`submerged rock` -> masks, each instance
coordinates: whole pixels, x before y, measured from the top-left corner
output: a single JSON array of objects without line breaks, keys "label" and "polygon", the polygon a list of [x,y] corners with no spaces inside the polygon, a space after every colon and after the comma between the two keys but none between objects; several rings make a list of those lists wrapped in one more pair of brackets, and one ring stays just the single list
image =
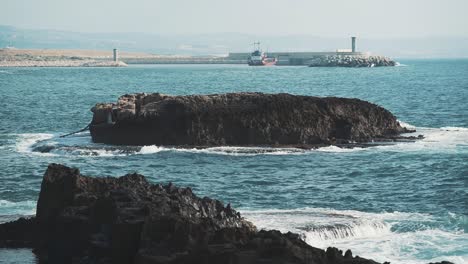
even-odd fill
[{"label": "submerged rock", "polygon": [[56,164],[50,164],[44,176],[37,206],[36,218],[22,219],[0,225],[0,247],[32,247],[40,260],[46,263],[136,263],[140,264],[163,263],[286,263],[350,263],[372,264],[377,262],[353,256],[349,250],[343,255],[342,251],[331,247],[325,251],[310,246],[300,239],[299,235],[291,233],[284,234],[278,231],[257,231],[254,225],[240,216],[230,205],[224,206],[222,202],[205,197],[200,198],[193,194],[190,188],[180,188],[173,185],[150,184],[141,174],[129,174],[119,178],[94,178],[81,175],[79,170]]},{"label": "submerged rock", "polygon": [[93,142],[126,145],[163,145],[199,147],[222,146],[291,146],[308,148],[325,145],[353,142],[363,142],[382,139],[391,139],[409,130],[400,126],[395,116],[387,110],[374,104],[357,99],[338,98],[332,97],[325,98],[284,94],[242,93],[203,95],[173,96],[156,93],[150,94],[140,93],[121,96],[116,103],[97,104],[92,108],[93,118],[90,129]]}]

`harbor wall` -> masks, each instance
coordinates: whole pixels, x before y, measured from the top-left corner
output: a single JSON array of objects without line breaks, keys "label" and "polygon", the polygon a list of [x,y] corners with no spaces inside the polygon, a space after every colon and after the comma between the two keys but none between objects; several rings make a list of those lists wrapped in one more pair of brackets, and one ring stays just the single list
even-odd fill
[{"label": "harbor wall", "polygon": [[[163,57],[155,58],[157,57],[147,58],[122,58],[121,60],[128,64],[246,64],[250,55],[250,52],[244,52],[240,53],[229,53],[228,56],[210,57]],[[303,65],[309,65],[318,59],[329,56],[347,56],[366,57],[370,55],[368,52],[272,52],[267,56],[279,58],[277,65],[283,66],[292,65],[300,66]]]},{"label": "harbor wall", "polygon": [[[269,52],[268,55],[270,57],[277,57],[278,61],[277,65],[285,65],[283,66],[292,65],[310,65],[314,61],[321,58],[328,56],[347,56],[366,57],[371,54],[367,52]],[[228,58],[229,60],[242,61],[246,63],[251,53],[229,53]]]}]

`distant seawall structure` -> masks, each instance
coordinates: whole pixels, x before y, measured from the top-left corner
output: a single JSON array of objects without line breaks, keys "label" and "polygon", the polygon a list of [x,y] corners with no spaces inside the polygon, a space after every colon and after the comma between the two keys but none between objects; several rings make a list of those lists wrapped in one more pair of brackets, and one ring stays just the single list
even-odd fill
[{"label": "distant seawall structure", "polygon": [[[288,66],[295,65],[300,66],[302,65],[316,67],[363,67],[386,66],[395,66],[396,62],[386,57],[372,55],[368,52],[358,52],[356,48],[356,37],[352,36],[351,39],[351,49],[339,49],[334,52],[269,52],[267,56],[277,58],[277,65],[281,66],[282,65]],[[232,61],[240,61],[246,63],[251,53],[229,53],[228,58]]]},{"label": "distant seawall structure", "polygon": [[[346,56],[367,57],[371,55],[366,52],[345,52],[337,51],[335,52],[269,52],[268,55],[270,57],[276,57],[278,60],[277,65],[281,66],[294,65],[300,66],[303,65],[309,65],[315,60],[329,56]],[[232,61],[235,61],[246,64],[249,57],[251,53],[229,53],[227,58]]]},{"label": "distant seawall structure", "polygon": [[[273,57],[277,59],[276,65],[281,66],[301,66],[324,67],[363,67],[386,66],[395,66],[397,63],[389,58],[382,56],[371,55],[369,52],[358,52],[356,46],[356,37],[351,37],[351,49],[341,49],[331,52],[268,52],[268,57]],[[123,60],[128,64],[247,64],[252,52],[232,52],[225,56],[199,56],[195,57],[185,56],[172,56],[143,58],[127,58]]]},{"label": "distant seawall structure", "polygon": [[[268,53],[268,57],[274,57],[278,58],[277,66],[311,66],[311,65],[324,67],[337,66],[341,66],[343,65],[326,64],[324,63],[332,59],[339,61],[343,61],[350,60],[358,62],[379,60],[389,62],[388,65],[373,65],[376,66],[394,66],[396,63],[386,57],[380,56],[374,56],[367,52],[350,52],[337,51],[335,52],[272,52]],[[121,60],[128,64],[243,64],[247,64],[250,53],[246,52],[241,53],[229,53],[228,56],[200,56],[196,57],[172,56],[150,57],[146,58],[142,57],[136,58],[122,58]],[[365,66],[372,66],[372,63],[371,63]],[[320,61],[320,65],[316,64]],[[365,64],[358,64],[363,66]]]}]

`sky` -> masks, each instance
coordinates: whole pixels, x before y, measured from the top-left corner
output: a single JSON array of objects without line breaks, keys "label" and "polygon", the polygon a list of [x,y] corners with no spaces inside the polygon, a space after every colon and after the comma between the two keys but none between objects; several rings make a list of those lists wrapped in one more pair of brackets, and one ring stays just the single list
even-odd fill
[{"label": "sky", "polygon": [[468,0],[314,0],[143,0],[0,0],[0,24],[33,29],[50,29],[83,32],[131,32],[165,34],[197,34],[234,32],[238,33],[274,35],[289,35],[302,34],[327,37],[334,37],[355,35],[370,38],[447,36],[468,36]]}]

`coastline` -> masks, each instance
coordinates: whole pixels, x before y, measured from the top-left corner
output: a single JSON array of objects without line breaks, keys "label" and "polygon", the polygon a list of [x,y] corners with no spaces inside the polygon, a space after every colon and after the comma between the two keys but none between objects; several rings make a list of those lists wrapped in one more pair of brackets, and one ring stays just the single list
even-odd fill
[{"label": "coastline", "polygon": [[[248,64],[250,53],[246,52],[242,53],[231,53],[223,55],[205,55],[201,56],[179,55],[163,55],[135,52],[119,52],[117,60],[123,62],[116,65],[110,52],[94,50],[57,50],[39,49],[35,50],[19,49],[0,49],[0,67],[115,67],[126,66],[132,64],[244,64]],[[271,54],[279,60],[276,66],[300,66],[323,67],[363,67],[386,66],[395,66],[397,63],[388,57],[375,55],[364,52],[276,52]]]},{"label": "coastline", "polygon": [[115,61],[108,61],[86,60],[45,60],[41,61],[37,60],[30,61],[0,61],[0,67],[125,67],[129,65],[121,61],[113,62]]}]

